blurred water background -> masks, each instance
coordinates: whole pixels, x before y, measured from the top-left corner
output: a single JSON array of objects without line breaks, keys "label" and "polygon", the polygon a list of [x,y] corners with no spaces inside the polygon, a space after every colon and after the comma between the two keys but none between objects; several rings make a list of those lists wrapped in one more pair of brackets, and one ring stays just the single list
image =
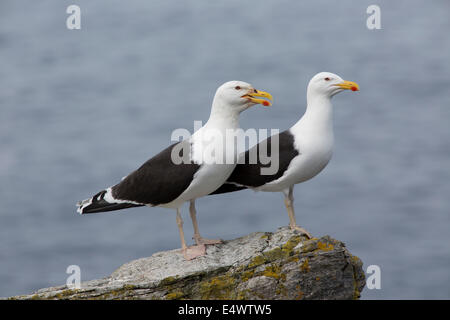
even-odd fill
[{"label": "blurred water background", "polygon": [[[320,71],[330,71],[360,84],[360,93],[346,92],[334,97],[336,146],[332,161],[318,177],[295,188],[295,204],[298,222],[317,236],[328,234],[346,243],[351,252],[363,260],[365,269],[371,264],[379,265],[382,273],[381,291],[364,289],[362,299],[450,298],[450,134],[450,37],[450,1],[380,1],[382,30],[368,30],[366,9],[373,1],[203,1],[138,1],[98,0],[46,1],[1,0],[0,10],[0,296],[24,294],[40,288],[66,283],[66,266],[74,264],[81,266],[82,280],[104,277],[124,263],[160,251],[180,247],[174,212],[160,208],[141,208],[97,215],[79,216],[75,211],[75,203],[116,182],[169,144],[172,131],[177,128],[193,129],[194,120],[207,120],[213,95],[218,86],[227,80],[243,80],[273,94],[275,103],[273,108],[254,108],[242,114],[241,127],[246,128],[288,128],[300,118],[305,108],[305,88],[311,76]],[[245,192],[200,199],[197,203],[200,227],[204,236],[229,239],[257,231],[272,231],[288,222],[281,194]],[[71,4],[80,5],[82,12],[82,30],[66,29],[66,7]],[[187,237],[193,233],[185,205],[183,213]]]}]

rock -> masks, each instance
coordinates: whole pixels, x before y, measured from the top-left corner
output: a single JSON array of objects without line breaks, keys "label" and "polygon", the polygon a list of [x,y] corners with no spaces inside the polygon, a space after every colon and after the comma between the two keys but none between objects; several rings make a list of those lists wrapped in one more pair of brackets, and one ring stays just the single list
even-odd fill
[{"label": "rock", "polygon": [[16,296],[8,299],[358,299],[365,284],[365,278],[360,259],[350,254],[343,243],[326,236],[319,238],[308,239],[284,226],[274,233],[258,232],[214,246],[208,246],[207,255],[190,261],[185,261],[179,249],[156,253],[149,257],[132,261],[122,266],[105,279],[82,282],[81,289],[70,289],[66,286],[62,286],[42,289],[31,295]]}]

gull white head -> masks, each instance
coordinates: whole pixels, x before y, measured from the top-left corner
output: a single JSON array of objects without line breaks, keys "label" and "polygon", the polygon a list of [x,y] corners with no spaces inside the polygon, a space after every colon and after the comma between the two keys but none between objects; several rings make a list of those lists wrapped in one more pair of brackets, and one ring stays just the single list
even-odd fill
[{"label": "gull white head", "polygon": [[271,102],[265,99],[273,100],[271,94],[263,91],[258,90],[248,83],[241,81],[229,81],[219,87],[216,92],[213,103],[213,111],[219,111],[237,113],[237,114],[256,104],[260,104],[264,106],[271,106]]},{"label": "gull white head", "polygon": [[313,77],[308,84],[307,93],[308,100],[316,98],[325,98],[329,99],[339,92],[346,90],[359,91],[359,86],[355,82],[343,80],[341,77],[335,74],[327,72],[320,72]]}]

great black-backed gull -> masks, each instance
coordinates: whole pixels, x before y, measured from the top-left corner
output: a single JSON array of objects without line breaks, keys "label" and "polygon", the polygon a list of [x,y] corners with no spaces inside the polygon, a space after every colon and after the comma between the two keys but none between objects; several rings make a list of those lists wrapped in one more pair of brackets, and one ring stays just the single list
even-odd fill
[{"label": "great black-backed gull", "polygon": [[194,229],[196,246],[188,247],[185,242],[183,228],[183,221],[180,214],[180,207],[184,202],[193,201],[198,198],[209,194],[221,186],[231,174],[236,165],[237,151],[223,140],[227,138],[226,131],[239,129],[239,114],[253,105],[260,104],[267,106],[272,104],[265,99],[273,99],[269,93],[254,89],[250,84],[240,81],[231,81],[224,84],[217,89],[212,105],[209,120],[187,140],[173,144],[146,162],[139,168],[124,178],[120,183],[101,191],[90,198],[77,203],[78,213],[83,214],[110,211],[141,206],[158,206],[176,209],[176,219],[179,230],[183,255],[188,260],[205,254],[205,244],[217,243],[221,240],[210,240],[200,237],[194,206],[189,207]]},{"label": "great black-backed gull", "polygon": [[[309,180],[321,172],[331,159],[334,141],[333,126],[333,111],[331,99],[334,95],[344,90],[358,91],[359,87],[355,82],[345,81],[335,73],[321,72],[314,76],[310,81],[307,88],[307,106],[306,111],[301,119],[289,129],[269,138],[250,149],[240,156],[246,159],[238,164],[226,183],[211,194],[217,194],[236,191],[244,189],[252,189],[256,191],[277,192],[282,192],[289,217],[291,229],[296,229],[310,237],[312,236],[304,229],[297,225],[295,218],[293,203],[294,199],[293,194],[294,185]],[[261,174],[261,169],[272,164],[261,164],[259,150],[262,144],[266,145],[268,153],[278,152],[278,170],[275,174],[267,175]],[[256,155],[259,160],[255,163],[249,163],[250,154]],[[278,141],[278,148],[272,148],[273,141]],[[276,155],[271,154],[271,159]]]}]

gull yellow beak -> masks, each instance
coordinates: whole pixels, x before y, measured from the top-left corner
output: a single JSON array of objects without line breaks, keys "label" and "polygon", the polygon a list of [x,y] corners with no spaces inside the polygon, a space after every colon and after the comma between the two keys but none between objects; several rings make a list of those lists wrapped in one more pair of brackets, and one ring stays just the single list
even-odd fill
[{"label": "gull yellow beak", "polygon": [[344,81],[340,83],[335,85],[345,90],[359,91],[359,85],[357,83],[350,81]]},{"label": "gull yellow beak", "polygon": [[242,98],[246,98],[250,101],[257,104],[261,104],[265,106],[270,106],[272,105],[271,102],[267,101],[267,100],[255,98],[256,97],[260,97],[268,99],[272,101],[273,101],[272,95],[271,94],[267,92],[261,91],[255,89],[248,92],[248,93],[242,96]]}]

